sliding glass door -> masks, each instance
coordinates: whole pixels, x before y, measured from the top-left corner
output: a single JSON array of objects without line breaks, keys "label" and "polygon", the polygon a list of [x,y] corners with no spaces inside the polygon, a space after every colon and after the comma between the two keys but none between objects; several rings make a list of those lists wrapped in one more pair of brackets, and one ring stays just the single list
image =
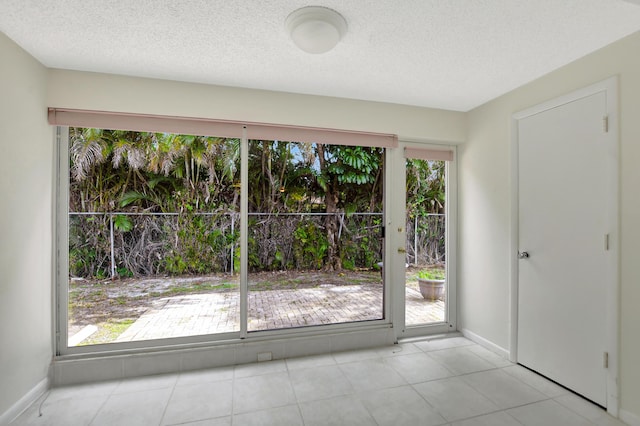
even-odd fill
[{"label": "sliding glass door", "polygon": [[383,240],[384,231],[383,186],[385,148],[247,138],[240,134],[237,138],[77,127],[60,128],[59,197],[58,236],[62,250],[58,297],[61,307],[58,325],[65,354],[69,347],[77,352],[95,351],[95,344],[121,348],[168,344],[171,338],[185,343],[245,337],[256,332],[386,320],[385,303]]},{"label": "sliding glass door", "polygon": [[384,291],[380,269],[382,262],[382,182],[383,150],[378,148],[355,147],[271,140],[250,140],[248,146],[248,331],[273,330],[384,319],[383,302]]},{"label": "sliding glass door", "polygon": [[107,343],[126,342],[234,332],[240,331],[239,263],[238,259],[240,222],[239,199],[240,139],[85,128],[70,128],[66,153],[68,168],[66,176],[68,188],[68,270],[66,330],[68,347]]}]

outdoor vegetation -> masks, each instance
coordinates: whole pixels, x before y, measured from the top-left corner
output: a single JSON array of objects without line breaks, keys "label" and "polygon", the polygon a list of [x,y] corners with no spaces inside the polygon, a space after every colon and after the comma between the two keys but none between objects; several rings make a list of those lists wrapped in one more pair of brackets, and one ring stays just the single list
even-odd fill
[{"label": "outdoor vegetation", "polygon": [[[69,128],[69,227],[70,321],[79,324],[102,324],[98,333],[83,343],[111,342],[158,298],[181,294],[231,291],[237,289],[240,264],[240,139],[81,128]],[[334,273],[334,282],[343,284],[380,282],[379,266],[382,258],[383,149],[286,141],[250,140],[248,163],[248,271],[253,278],[252,290],[293,289],[322,285],[312,272]],[[407,160],[407,261],[416,265],[438,267],[445,263],[444,236],[444,161]]]},{"label": "outdoor vegetation", "polygon": [[[70,274],[77,277],[94,278],[195,274],[237,271],[239,266],[239,175],[240,141],[233,139],[167,134],[70,128]],[[249,267],[251,271],[283,270],[353,270],[357,268],[374,268],[381,258],[382,191],[383,149],[275,141],[249,141]],[[444,262],[443,217],[427,215],[444,212],[444,163],[409,160],[407,179],[409,250],[411,256],[418,246],[429,263]],[[425,241],[414,245],[415,234]]]}]

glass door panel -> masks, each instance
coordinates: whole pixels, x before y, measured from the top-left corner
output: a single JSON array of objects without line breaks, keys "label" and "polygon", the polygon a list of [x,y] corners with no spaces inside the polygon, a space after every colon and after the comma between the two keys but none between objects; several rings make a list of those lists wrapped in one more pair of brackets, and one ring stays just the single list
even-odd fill
[{"label": "glass door panel", "polygon": [[406,209],[407,215],[406,236],[407,266],[405,284],[405,326],[412,326],[442,323],[446,320],[446,299],[447,295],[445,227],[446,223],[446,162],[416,159],[406,159],[406,170],[407,202]]},{"label": "glass door panel", "polygon": [[69,128],[69,226],[68,230],[69,264],[67,327],[68,347],[233,332],[240,331],[239,292],[239,172],[240,168],[239,139],[84,128]]},{"label": "glass door panel", "polygon": [[281,141],[249,140],[248,271],[248,331],[270,330],[383,319],[383,310],[382,255],[382,149],[340,146]]}]

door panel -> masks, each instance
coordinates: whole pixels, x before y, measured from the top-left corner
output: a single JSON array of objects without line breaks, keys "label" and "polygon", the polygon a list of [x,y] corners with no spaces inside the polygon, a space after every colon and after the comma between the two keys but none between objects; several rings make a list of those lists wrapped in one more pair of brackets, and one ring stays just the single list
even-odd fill
[{"label": "door panel", "polygon": [[406,254],[407,270],[405,276],[405,326],[410,327],[424,326],[444,323],[447,318],[447,286],[446,282],[447,260],[447,248],[445,231],[447,217],[446,176],[446,162],[442,160],[421,159],[408,157],[406,161],[406,222]]},{"label": "door panel", "polygon": [[606,151],[603,117],[606,113],[606,92],[600,92],[519,120],[518,124],[519,198],[519,249],[530,255],[518,262],[518,362],[552,379],[601,405],[606,405],[606,371],[603,365],[603,357],[606,350],[606,316],[605,305],[608,285],[605,237],[607,230],[607,193],[609,174],[605,161]]},{"label": "door panel", "polygon": [[[383,149],[271,140],[249,140],[248,183],[248,254],[247,331],[252,332],[379,320],[384,320],[384,283],[377,266],[382,263],[383,190],[382,172],[384,153]],[[354,178],[340,180],[337,170]],[[374,168],[374,172],[364,171],[365,165]],[[357,158],[350,167],[347,160]]]}]

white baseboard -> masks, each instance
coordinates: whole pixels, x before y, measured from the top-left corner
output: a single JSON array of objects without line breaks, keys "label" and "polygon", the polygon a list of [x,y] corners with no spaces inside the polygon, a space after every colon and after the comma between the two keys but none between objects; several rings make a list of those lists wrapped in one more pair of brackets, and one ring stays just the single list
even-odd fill
[{"label": "white baseboard", "polygon": [[15,403],[5,412],[0,415],[0,425],[7,425],[21,414],[43,395],[50,387],[50,382],[48,378],[46,378],[41,381]]},{"label": "white baseboard", "polygon": [[461,332],[462,332],[463,336],[476,343],[495,353],[500,356],[508,360],[510,355],[509,351],[482,337],[468,330],[463,328]]},{"label": "white baseboard", "polygon": [[625,423],[631,426],[640,426],[640,417],[637,415],[628,411],[620,409],[619,412],[619,418]]}]

